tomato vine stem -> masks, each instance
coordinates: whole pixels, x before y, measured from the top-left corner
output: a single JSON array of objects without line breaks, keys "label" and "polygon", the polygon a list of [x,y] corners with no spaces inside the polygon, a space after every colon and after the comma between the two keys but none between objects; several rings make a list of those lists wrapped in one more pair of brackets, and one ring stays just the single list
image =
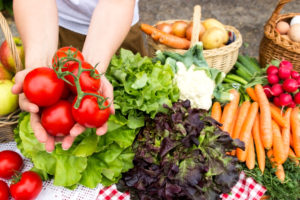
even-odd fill
[{"label": "tomato vine stem", "polygon": [[[102,110],[108,108],[112,104],[110,104],[106,106],[104,104],[108,99],[108,97],[105,98],[99,94],[89,93],[85,92],[81,89],[80,80],[80,76],[83,72],[88,71],[90,71],[90,75],[92,78],[99,79],[101,75],[96,73],[96,66],[90,69],[86,69],[82,68],[82,61],[76,58],[74,58],[74,54],[69,52],[70,53],[67,53],[65,57],[60,58],[57,56],[55,57],[55,61],[52,66],[58,78],[63,80],[64,81],[68,84],[73,86],[74,85],[65,78],[65,77],[69,75],[73,76],[76,89],[77,93],[77,99],[75,103],[74,104],[74,109],[78,109],[84,96],[88,95],[93,96],[97,98],[98,107]],[[66,69],[65,64],[71,61],[73,61],[78,63],[78,71],[76,75],[68,70],[64,71],[62,69]]]}]

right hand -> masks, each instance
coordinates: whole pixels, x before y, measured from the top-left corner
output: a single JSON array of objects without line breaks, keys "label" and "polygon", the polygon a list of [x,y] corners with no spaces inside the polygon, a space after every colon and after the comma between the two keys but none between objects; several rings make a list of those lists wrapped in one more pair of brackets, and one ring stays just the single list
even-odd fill
[{"label": "right hand", "polygon": [[[55,141],[60,142],[62,141],[62,147],[66,150],[70,148],[75,138],[74,136],[70,135],[63,138],[59,137],[54,137],[48,134],[41,124],[41,121],[39,113],[39,107],[35,104],[32,103],[28,100],[23,92],[23,84],[25,77],[33,68],[28,68],[19,72],[15,75],[15,83],[13,87],[12,88],[12,93],[17,94],[19,94],[19,105],[21,109],[25,111],[30,112],[30,123],[34,133],[38,141],[42,143],[45,143],[45,148],[47,152],[51,152],[54,150],[55,146]],[[78,128],[77,132],[84,131],[84,129]]]}]

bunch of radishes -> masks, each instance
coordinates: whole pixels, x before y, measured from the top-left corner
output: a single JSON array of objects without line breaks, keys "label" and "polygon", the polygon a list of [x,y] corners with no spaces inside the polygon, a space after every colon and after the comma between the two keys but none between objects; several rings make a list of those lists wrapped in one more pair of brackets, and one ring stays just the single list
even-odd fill
[{"label": "bunch of radishes", "polygon": [[296,71],[293,70],[293,66],[292,65],[289,61],[285,60],[281,61],[278,67],[273,65],[270,65],[267,69],[266,74],[267,72],[267,77],[269,84],[264,86],[264,90],[267,96],[270,100],[272,100],[275,105],[280,107],[283,106],[294,107],[298,104],[300,104],[300,94],[299,90],[300,80],[300,74]]}]

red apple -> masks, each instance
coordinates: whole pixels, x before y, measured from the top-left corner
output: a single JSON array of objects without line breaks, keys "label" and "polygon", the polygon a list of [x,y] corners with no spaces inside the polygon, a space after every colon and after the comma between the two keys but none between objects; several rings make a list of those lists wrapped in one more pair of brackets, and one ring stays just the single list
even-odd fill
[{"label": "red apple", "polygon": [[0,61],[0,80],[11,80],[12,78],[12,74],[9,72],[7,70]]},{"label": "red apple", "polygon": [[[4,66],[9,72],[14,73],[16,72],[16,66],[13,58],[12,55],[10,48],[7,42],[8,41],[4,41],[1,46],[0,49],[0,60],[1,62]],[[21,60],[24,65],[24,51],[22,42],[20,38],[18,37],[14,37],[14,40],[17,47],[17,50],[21,59]]]}]

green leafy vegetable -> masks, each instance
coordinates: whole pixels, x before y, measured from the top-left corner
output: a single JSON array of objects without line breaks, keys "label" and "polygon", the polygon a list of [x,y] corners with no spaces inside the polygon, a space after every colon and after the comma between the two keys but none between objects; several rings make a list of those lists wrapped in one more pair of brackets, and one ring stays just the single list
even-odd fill
[{"label": "green leafy vegetable", "polygon": [[129,115],[130,119],[130,123],[129,125],[131,128],[143,126],[143,113],[149,114],[152,118],[159,112],[164,112],[167,110],[163,106],[163,104],[172,105],[172,102],[178,101],[179,95],[179,91],[176,85],[173,83],[174,73],[169,65],[163,65],[159,62],[152,63],[151,59],[147,57],[142,57],[138,54],[135,55],[130,51],[121,48],[119,56],[115,55],[112,59],[106,75],[111,82],[114,88],[114,104],[115,108],[120,110],[122,114],[126,116]]},{"label": "green leafy vegetable", "polygon": [[272,167],[271,163],[270,163],[269,159],[266,159],[266,164],[264,174],[262,174],[256,162],[254,170],[250,170],[243,164],[243,169],[247,176],[254,178],[257,182],[263,185],[267,190],[265,194],[266,195],[270,196],[269,200],[300,200],[300,166],[296,166],[294,162],[289,158],[283,165],[284,170],[285,174],[285,180],[282,184],[275,174],[276,169]]},{"label": "green leafy vegetable", "polygon": [[145,199],[149,200],[168,199],[190,199],[197,200],[201,199],[210,200],[217,199],[223,193],[228,193],[238,180],[239,174],[238,162],[237,158],[228,155],[225,153],[238,147],[243,149],[243,144],[239,139],[234,140],[226,133],[219,128],[220,124],[209,116],[204,110],[190,108],[190,100],[176,102],[172,107],[165,106],[168,111],[166,114],[162,113],[157,114],[154,119],[148,119],[146,125],[137,137],[136,141],[133,146],[135,154],[134,163],[134,167],[124,174],[117,186],[119,190],[124,191],[129,189],[131,195],[131,199]]},{"label": "green leafy vegetable", "polygon": [[[121,177],[121,173],[126,171],[133,167],[132,161],[134,156],[131,147],[137,132],[140,129],[132,129],[127,126],[128,120],[117,112],[116,115],[112,115],[108,121],[109,129],[105,135],[100,137],[95,134],[95,129],[88,129],[83,133],[77,137],[70,149],[66,151],[62,149],[61,144],[56,144],[55,150],[51,153],[46,152],[43,144],[39,143],[35,137],[30,125],[30,115],[27,113],[22,113],[20,117],[20,121],[17,128],[15,130],[15,139],[22,154],[31,159],[34,165],[34,170],[40,174],[41,174],[44,179],[54,178],[54,184],[70,188],[75,188],[77,184],[81,184],[91,188],[96,187],[100,182],[104,185],[109,185],[117,182]],[[135,127],[139,127],[137,124]]]}]

